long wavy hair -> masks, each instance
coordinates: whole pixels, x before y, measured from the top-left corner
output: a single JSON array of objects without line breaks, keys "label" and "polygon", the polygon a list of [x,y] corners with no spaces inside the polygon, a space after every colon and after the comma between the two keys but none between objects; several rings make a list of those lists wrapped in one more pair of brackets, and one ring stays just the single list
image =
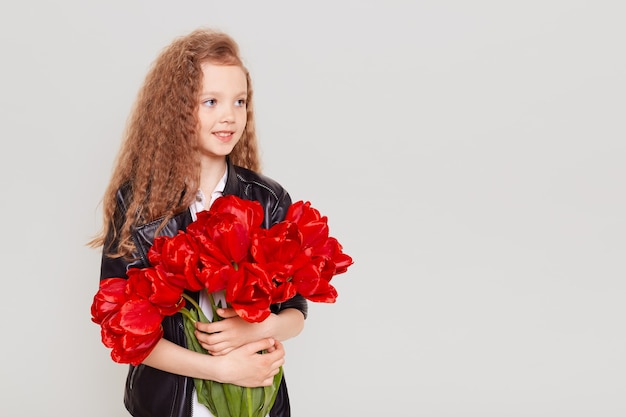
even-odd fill
[{"label": "long wavy hair", "polygon": [[[259,172],[260,166],[255,129],[252,95],[253,91],[250,76],[240,57],[238,44],[227,34],[209,29],[199,29],[175,40],[160,53],[147,74],[131,112],[109,185],[103,197],[103,229],[88,245],[98,247],[117,237],[119,244],[110,255],[116,257],[130,255],[135,248],[131,238],[132,227],[161,219],[161,227],[174,215],[188,208],[194,199],[200,183],[200,159],[197,114],[203,75],[201,64],[208,62],[219,65],[238,65],[245,71],[247,82],[247,121],[242,137],[229,156],[232,163]],[[128,205],[123,219],[114,221],[116,206],[116,193],[123,185],[128,187]]]}]

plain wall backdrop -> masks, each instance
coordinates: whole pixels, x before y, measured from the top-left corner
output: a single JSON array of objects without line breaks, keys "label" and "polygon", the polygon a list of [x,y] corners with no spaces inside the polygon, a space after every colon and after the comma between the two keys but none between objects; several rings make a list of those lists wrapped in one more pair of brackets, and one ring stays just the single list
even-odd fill
[{"label": "plain wall backdrop", "polygon": [[238,41],[253,78],[257,121],[265,173],[282,183],[296,200],[308,200],[329,218],[330,230],[356,262],[347,273],[332,280],[340,294],[336,304],[312,304],[303,334],[287,342],[286,372],[295,417],[341,416],[514,417],[626,416],[626,336],[624,330],[626,278],[626,80],[626,7],[622,1],[545,0],[541,1],[189,1],[48,1],[4,2],[0,8],[0,114],[3,238],[0,367],[0,415],[8,417],[126,417],[122,399],[126,366],[114,363],[100,340],[99,327],[91,323],[89,308],[98,286],[100,252],[84,245],[101,226],[100,200],[108,181],[130,107],[152,61],[174,38],[202,26],[225,30]]}]

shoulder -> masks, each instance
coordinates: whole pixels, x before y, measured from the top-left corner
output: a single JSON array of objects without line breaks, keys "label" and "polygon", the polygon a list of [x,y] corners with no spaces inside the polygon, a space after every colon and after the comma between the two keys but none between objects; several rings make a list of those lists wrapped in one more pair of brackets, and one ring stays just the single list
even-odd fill
[{"label": "shoulder", "polygon": [[249,200],[256,200],[264,207],[265,213],[265,227],[269,227],[270,225],[283,220],[291,203],[291,197],[284,187],[277,181],[263,174],[258,173],[242,167],[233,165],[223,194],[234,194],[241,198]]},{"label": "shoulder", "polygon": [[255,172],[239,166],[234,166],[234,170],[237,181],[249,192],[253,189],[257,192],[266,192],[272,195],[274,198],[279,199],[283,197],[287,192],[283,186],[277,181],[263,174]]}]

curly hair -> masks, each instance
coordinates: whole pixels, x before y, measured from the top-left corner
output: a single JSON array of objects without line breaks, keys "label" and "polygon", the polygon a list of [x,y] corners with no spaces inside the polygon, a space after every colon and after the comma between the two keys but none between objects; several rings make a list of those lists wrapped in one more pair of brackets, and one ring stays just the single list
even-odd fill
[{"label": "curly hair", "polygon": [[[247,82],[247,121],[242,137],[229,156],[232,163],[258,172],[260,168],[252,102],[253,91],[250,76],[240,57],[238,44],[227,34],[209,29],[198,29],[185,36],[179,37],[163,50],[153,63],[139,92],[129,118],[110,182],[103,198],[103,230],[88,244],[93,247],[101,246],[116,236],[119,244],[113,256],[127,256],[135,249],[130,235],[134,226],[161,219],[161,227],[174,215],[187,209],[194,199],[200,183],[200,166],[197,113],[203,74],[200,66],[204,63],[239,66],[245,71]],[[116,225],[113,219],[116,208],[116,193],[123,186],[129,186],[128,205],[123,219]]]}]

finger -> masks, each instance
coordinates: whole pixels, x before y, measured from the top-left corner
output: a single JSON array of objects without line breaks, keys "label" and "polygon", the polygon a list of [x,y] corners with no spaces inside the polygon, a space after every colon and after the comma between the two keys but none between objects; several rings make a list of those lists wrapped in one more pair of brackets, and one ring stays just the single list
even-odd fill
[{"label": "finger", "polygon": [[220,350],[220,349],[216,347],[224,341],[220,340],[220,334],[214,334],[212,335],[196,330],[195,333],[196,338],[200,344],[203,348],[209,351]]},{"label": "finger", "polygon": [[272,369],[268,372],[267,376],[261,383],[262,386],[270,386],[274,383],[274,378],[280,371],[279,367],[272,367]]},{"label": "finger", "polygon": [[285,361],[285,354],[284,350],[280,349],[277,349],[272,352],[265,353],[263,356],[265,356],[267,360],[271,361],[271,366],[277,368],[283,365]]},{"label": "finger", "polygon": [[198,341],[198,342],[202,348],[208,351],[210,351],[211,347],[205,340],[202,335],[205,333],[197,332],[196,333],[196,338]]},{"label": "finger", "polygon": [[218,308],[216,311],[219,316],[223,318],[229,318],[239,316],[233,308],[229,308],[223,309],[225,308]]},{"label": "finger", "polygon": [[211,332],[211,326],[209,326],[213,323],[206,323],[197,321],[195,324],[195,328],[201,332],[208,334],[212,333]]},{"label": "finger", "polygon": [[211,352],[223,350],[228,347],[228,343],[223,337],[221,333],[210,334],[202,332],[196,330],[195,334],[197,339],[201,343],[202,347]]},{"label": "finger", "polygon": [[195,336],[198,341],[201,345],[203,345],[207,343],[206,336],[207,338],[207,334],[201,331],[197,330],[195,330],[194,333]]},{"label": "finger", "polygon": [[259,385],[262,386],[269,386],[273,385],[273,376],[270,378],[268,378],[262,381],[263,382]]},{"label": "finger", "polygon": [[284,355],[281,355],[279,359],[274,362],[274,365],[276,368],[277,369],[285,364],[285,359]]},{"label": "finger", "polygon": [[275,350],[280,350],[284,352],[284,346],[280,341],[276,340],[275,340],[274,346]]},{"label": "finger", "polygon": [[207,349],[211,355],[216,356],[222,356],[227,354],[234,350],[234,348],[232,347],[225,347],[227,348],[219,349]]},{"label": "finger", "polygon": [[212,353],[217,353],[226,349],[229,348],[229,344],[225,342],[219,342],[217,343],[207,343],[208,348],[206,349],[208,350]]},{"label": "finger", "polygon": [[258,352],[264,350],[269,349],[274,346],[275,342],[275,340],[271,338],[266,338],[253,342],[249,343],[246,347],[249,351]]},{"label": "finger", "polygon": [[225,320],[221,320],[210,323],[205,323],[203,327],[204,331],[210,334],[213,334],[221,332],[225,330],[227,330],[229,325],[228,320],[224,319]]}]

